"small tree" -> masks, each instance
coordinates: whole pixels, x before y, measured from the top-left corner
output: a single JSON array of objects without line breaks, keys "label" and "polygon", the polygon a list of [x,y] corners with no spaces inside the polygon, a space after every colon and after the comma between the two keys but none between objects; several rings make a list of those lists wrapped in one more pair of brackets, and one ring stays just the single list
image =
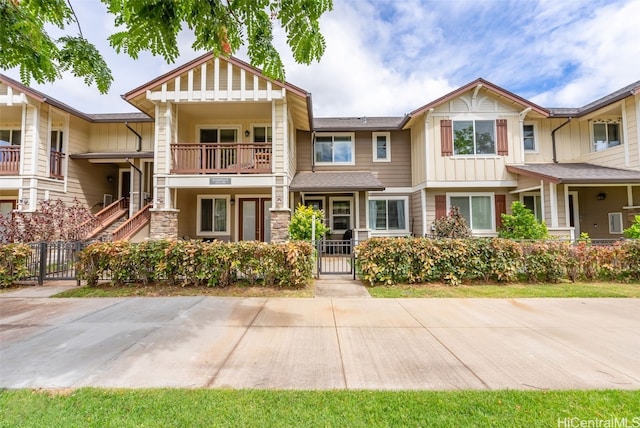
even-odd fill
[{"label": "small tree", "polygon": [[460,212],[459,208],[456,206],[452,206],[447,216],[436,219],[433,223],[433,228],[435,235],[439,238],[465,238],[470,237],[472,233],[465,219]]},{"label": "small tree", "polygon": [[330,229],[324,224],[324,211],[315,209],[312,207],[299,204],[292,218],[288,229],[290,238],[293,240],[297,240],[312,241],[312,231],[313,219],[315,215],[315,235],[316,239],[323,237]]},{"label": "small tree", "polygon": [[527,208],[519,201],[513,201],[511,208],[512,214],[502,214],[502,221],[503,225],[498,234],[500,238],[515,239],[544,239],[549,238],[548,230],[545,224],[537,220],[533,212]]},{"label": "small tree", "polygon": [[623,231],[625,237],[631,239],[640,239],[640,215],[635,215],[634,217],[634,221],[631,226]]},{"label": "small tree", "polygon": [[61,199],[41,201],[36,211],[32,212],[15,211],[7,216],[0,215],[0,242],[4,243],[15,242],[21,242],[26,243],[31,242],[65,240],[74,241],[83,240],[92,229],[96,227],[97,223],[94,215],[75,198],[73,205],[67,206]]}]

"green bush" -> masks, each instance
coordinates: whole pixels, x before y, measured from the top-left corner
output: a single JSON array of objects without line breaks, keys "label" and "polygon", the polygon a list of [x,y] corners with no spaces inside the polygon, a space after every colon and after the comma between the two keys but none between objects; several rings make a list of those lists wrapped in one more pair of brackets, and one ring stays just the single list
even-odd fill
[{"label": "green bush", "polygon": [[312,231],[315,217],[315,240],[322,239],[329,230],[329,229],[325,224],[325,218],[324,211],[315,209],[312,207],[299,204],[295,211],[288,228],[290,239],[294,240],[311,241],[312,239]]},{"label": "green bush", "polygon": [[28,258],[31,254],[31,250],[29,246],[25,244],[4,244],[0,246],[0,288],[9,287],[16,281],[25,278],[29,273],[27,265]]},{"label": "green bush", "polygon": [[86,280],[89,285],[95,285],[100,278],[107,277],[115,284],[134,283],[165,282],[169,284],[192,284],[219,287],[228,286],[239,280],[247,281],[251,285],[260,285],[296,288],[306,286],[312,277],[313,259],[313,247],[306,242],[274,243],[269,244],[251,241],[243,241],[235,243],[191,241],[149,241],[137,244],[124,241],[97,243],[90,245],[80,253],[77,267],[79,279]]},{"label": "green bush", "polygon": [[626,238],[635,239],[640,239],[640,215],[635,215],[634,217],[634,221],[631,226],[623,231],[624,235]]},{"label": "green bush", "polygon": [[502,238],[524,240],[534,240],[545,239],[549,237],[548,230],[545,224],[538,221],[532,211],[527,208],[519,201],[513,201],[511,208],[512,214],[501,214],[502,222],[502,226],[498,232],[498,236]]}]

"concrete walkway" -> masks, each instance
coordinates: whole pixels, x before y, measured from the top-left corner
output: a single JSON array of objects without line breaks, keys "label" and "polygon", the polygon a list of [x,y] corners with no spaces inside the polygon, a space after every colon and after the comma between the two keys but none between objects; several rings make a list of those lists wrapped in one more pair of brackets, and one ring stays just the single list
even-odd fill
[{"label": "concrete walkway", "polygon": [[202,297],[66,299],[27,297],[24,291],[0,294],[0,388],[149,387],[275,388],[286,389],[538,389],[599,388],[640,389],[640,299],[503,299],[235,298]]}]

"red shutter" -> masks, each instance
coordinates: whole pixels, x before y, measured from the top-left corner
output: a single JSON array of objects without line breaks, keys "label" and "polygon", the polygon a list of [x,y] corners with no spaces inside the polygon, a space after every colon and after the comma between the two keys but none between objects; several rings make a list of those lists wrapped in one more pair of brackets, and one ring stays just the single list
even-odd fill
[{"label": "red shutter", "polygon": [[508,144],[507,123],[507,119],[496,119],[497,135],[497,154],[505,156],[508,155]]},{"label": "red shutter", "polygon": [[447,213],[446,210],[446,195],[435,195],[435,206],[436,216],[435,214],[436,219],[444,217],[446,217]]},{"label": "red shutter", "polygon": [[441,140],[441,151],[442,156],[453,156],[453,148],[452,125],[452,120],[440,120]]},{"label": "red shutter", "polygon": [[496,229],[502,228],[502,219],[501,214],[506,213],[506,196],[497,194],[494,196],[495,200],[495,211]]}]

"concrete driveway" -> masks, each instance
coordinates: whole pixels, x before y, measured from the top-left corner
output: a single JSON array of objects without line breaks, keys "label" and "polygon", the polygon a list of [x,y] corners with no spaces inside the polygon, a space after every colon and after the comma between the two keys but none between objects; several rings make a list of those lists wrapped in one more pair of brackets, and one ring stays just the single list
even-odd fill
[{"label": "concrete driveway", "polygon": [[317,298],[313,299],[184,297],[77,299],[32,298],[13,293],[0,295],[0,388],[143,387],[277,388],[282,389],[587,389],[639,389],[640,383],[640,299],[379,299]]}]

